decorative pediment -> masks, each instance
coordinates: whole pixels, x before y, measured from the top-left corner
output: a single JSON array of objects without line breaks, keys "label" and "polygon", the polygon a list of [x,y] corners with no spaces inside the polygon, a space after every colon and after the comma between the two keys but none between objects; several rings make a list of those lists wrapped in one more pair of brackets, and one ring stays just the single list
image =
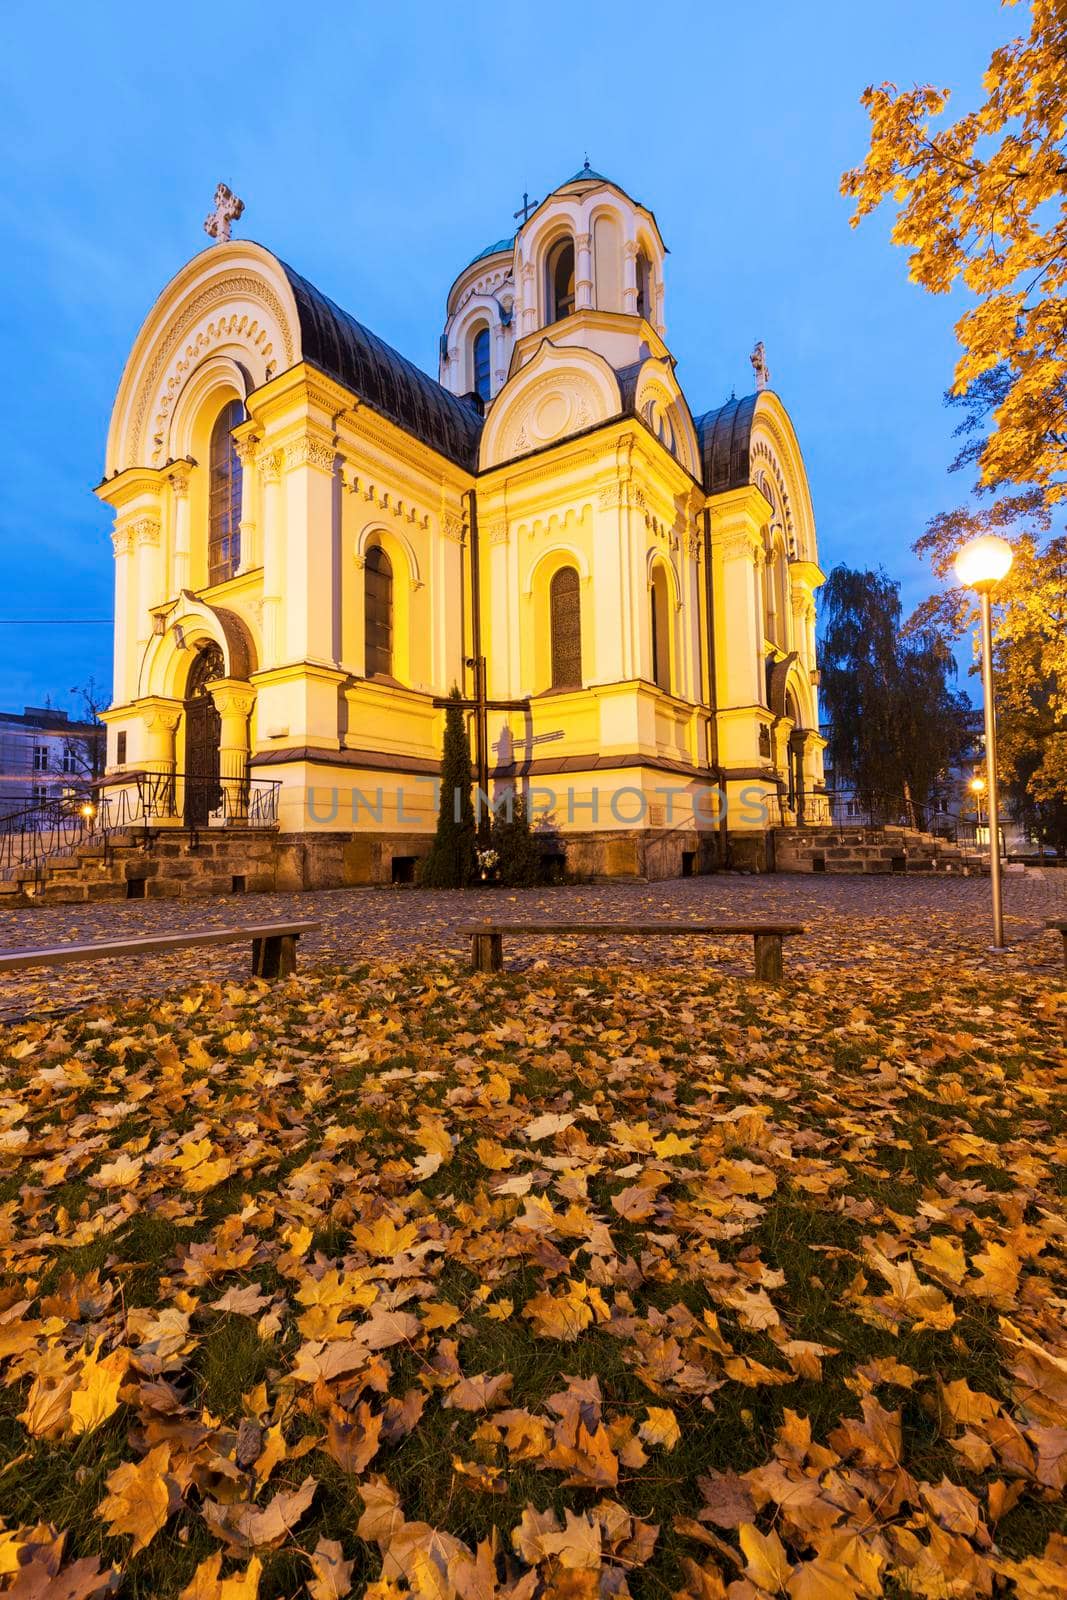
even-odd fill
[{"label": "decorative pediment", "polygon": [[547,337],[526,364],[514,375],[496,399],[483,433],[480,466],[484,469],[527,454],[585,430],[620,413],[622,405],[618,382],[611,366],[594,352],[571,346],[557,346]]}]

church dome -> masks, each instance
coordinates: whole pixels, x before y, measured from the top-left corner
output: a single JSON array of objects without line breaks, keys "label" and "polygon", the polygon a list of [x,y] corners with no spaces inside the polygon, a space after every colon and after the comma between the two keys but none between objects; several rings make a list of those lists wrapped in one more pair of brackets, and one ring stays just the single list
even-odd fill
[{"label": "church dome", "polygon": [[471,258],[464,270],[482,260],[499,254],[510,253],[514,246],[514,235],[499,240],[483,249]]}]

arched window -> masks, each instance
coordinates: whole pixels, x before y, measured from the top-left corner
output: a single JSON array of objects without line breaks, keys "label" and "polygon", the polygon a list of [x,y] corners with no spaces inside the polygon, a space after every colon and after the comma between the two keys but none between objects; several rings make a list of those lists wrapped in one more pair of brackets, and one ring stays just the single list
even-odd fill
[{"label": "arched window", "polygon": [[549,253],[546,265],[546,301],[548,309],[548,322],[555,322],[573,313],[575,308],[575,256],[573,239],[566,237],[557,241]]},{"label": "arched window", "polygon": [[651,318],[652,313],[651,298],[651,287],[652,281],[650,260],[644,250],[640,250],[636,258],[637,316]]},{"label": "arched window", "polygon": [[579,574],[573,566],[559,568],[550,582],[551,686],[555,689],[580,688],[582,682],[580,581]]},{"label": "arched window", "polygon": [[488,402],[491,397],[491,343],[489,327],[482,325],[475,334],[472,347],[472,358],[474,389],[484,402]]},{"label": "arched window", "polygon": [[209,450],[209,506],[208,583],[217,584],[236,574],[240,563],[240,523],[242,511],[242,470],[231,433],[245,418],[243,403],[235,398],[225,406],[216,419],[211,435]]},{"label": "arched window", "polygon": [[657,687],[666,692],[671,693],[669,622],[669,601],[666,578],[661,568],[657,568],[653,574],[650,599],[651,613],[651,646],[653,679]]},{"label": "arched window", "polygon": [[367,551],[365,565],[364,615],[365,621],[365,673],[368,678],[377,674],[392,676],[393,586],[392,566],[388,556],[380,545],[373,545]]}]

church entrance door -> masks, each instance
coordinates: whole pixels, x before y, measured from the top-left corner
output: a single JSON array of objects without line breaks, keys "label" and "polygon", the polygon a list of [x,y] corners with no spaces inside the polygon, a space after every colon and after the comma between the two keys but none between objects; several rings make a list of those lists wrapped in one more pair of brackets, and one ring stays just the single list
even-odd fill
[{"label": "church entrance door", "polygon": [[221,719],[207,685],[226,674],[221,651],[217,645],[209,644],[200,650],[190,669],[185,700],[185,746],[184,823],[189,828],[207,827],[210,816],[222,803],[222,789],[219,781],[220,763]]}]

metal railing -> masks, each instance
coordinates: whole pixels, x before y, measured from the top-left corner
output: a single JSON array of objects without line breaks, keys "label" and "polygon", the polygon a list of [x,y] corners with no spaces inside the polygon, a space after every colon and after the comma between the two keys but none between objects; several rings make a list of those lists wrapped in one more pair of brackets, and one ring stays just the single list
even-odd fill
[{"label": "metal railing", "polygon": [[[823,796],[832,826],[903,827],[919,830],[966,848],[980,851],[989,849],[989,828],[975,819],[964,817],[935,805],[921,806],[906,796],[894,797],[869,803],[862,801],[851,791],[827,790]],[[1001,829],[1000,838],[1003,853],[1004,835]]]},{"label": "metal railing", "polygon": [[215,827],[278,828],[281,781],[246,776],[213,778],[182,774],[138,771],[111,777],[0,818],[0,879],[32,875],[40,882],[49,863],[73,855],[78,849],[103,844],[105,855],[116,835],[140,828],[146,841],[161,824],[183,824],[198,830]]}]

